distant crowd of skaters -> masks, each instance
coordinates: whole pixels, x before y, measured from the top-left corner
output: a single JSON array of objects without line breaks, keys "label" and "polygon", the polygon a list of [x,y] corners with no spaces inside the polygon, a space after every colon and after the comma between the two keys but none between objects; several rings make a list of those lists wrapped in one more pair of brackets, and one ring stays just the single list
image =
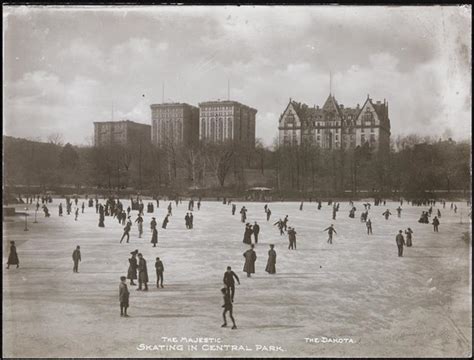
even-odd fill
[{"label": "distant crowd of skaters", "polygon": [[[126,238],[127,244],[130,239],[130,232],[133,224],[130,215],[133,208],[139,212],[135,221],[137,225],[139,239],[143,234],[143,218],[145,206],[140,199],[131,199],[132,207],[125,208],[119,199],[108,198],[104,204],[100,203],[97,196],[93,199],[86,196],[87,207],[94,207],[99,215],[99,227],[104,227],[105,216],[111,216],[117,219],[118,223],[125,226],[120,243]],[[147,264],[142,254],[137,249],[130,254],[127,276],[120,276],[119,297],[121,316],[128,317],[127,310],[129,306],[129,292],[126,281],[128,278],[131,286],[136,286],[135,280],[138,281],[138,291],[148,291],[148,275]],[[247,222],[247,208],[243,205],[240,211],[240,221],[245,224],[243,242],[251,247],[243,253],[244,261],[243,271],[249,277],[255,273],[255,264],[257,257],[255,250],[260,230],[259,224],[255,221],[253,225]],[[227,326],[226,316],[228,312],[233,325],[232,329],[237,329],[233,315],[233,303],[235,291],[235,279],[240,285],[240,280],[229,266],[224,274],[223,280],[224,286],[221,290],[224,300],[223,327]],[[278,228],[280,235],[287,233],[289,242],[288,250],[296,250],[296,230],[288,224],[289,218],[288,215],[281,219],[272,224]],[[395,238],[399,257],[403,257],[403,246],[411,247],[413,243],[413,230],[409,227],[404,231],[400,230]],[[430,206],[429,211],[423,211],[418,222],[428,224],[437,200],[411,200],[411,206]],[[36,198],[36,211],[40,208],[40,198],[45,217],[51,216],[46,204],[52,202],[51,196],[38,196],[26,196],[26,203],[32,204]],[[269,244],[268,258],[265,271],[271,274],[276,274],[276,260],[277,256],[274,244]],[[163,288],[163,280],[164,264],[158,256],[155,263],[156,277],[156,288]],[[371,204],[363,202],[364,209],[360,217],[361,222],[365,222],[368,236],[372,234],[372,222],[368,216]],[[193,229],[194,213],[194,199],[188,201],[188,211],[184,217],[186,229]],[[10,241],[10,252],[7,265],[8,270],[12,264],[19,267],[19,260],[14,241]],[[66,211],[69,216],[72,211],[72,203],[75,203],[74,215],[76,222],[79,215],[78,196],[72,198],[66,197]],[[153,216],[150,225],[152,235],[151,242],[155,248],[158,241],[157,220]],[[80,245],[72,253],[73,264],[73,272],[79,272],[79,264],[81,260]],[[434,232],[439,232],[441,213],[439,207],[432,221]],[[323,230],[328,232],[327,243],[333,244],[333,235],[337,233],[333,224]],[[172,201],[167,206],[168,212],[162,221],[162,228],[166,229],[169,219],[172,214]],[[335,221],[340,204],[328,200],[328,206],[332,206],[332,217]],[[231,213],[235,216],[237,205],[224,197],[223,204],[231,205]],[[357,210],[350,200],[349,218],[354,218]],[[267,203],[264,207],[267,222],[271,217],[271,211]],[[154,213],[154,204],[150,201],[147,205],[147,213]],[[404,199],[400,199],[400,205],[396,210],[400,219]],[[386,205],[385,200],[375,199],[374,206]],[[391,215],[391,212],[387,209],[381,214],[387,221]],[[63,216],[63,207],[61,202],[58,207],[59,216]],[[451,203],[451,210],[457,213],[457,204]],[[202,207],[200,198],[196,204],[198,211]],[[176,196],[175,202],[177,206],[183,201]],[[322,201],[317,200],[319,211],[322,207]],[[83,214],[85,207],[84,200],[80,207]],[[300,204],[300,210],[303,210],[303,200]],[[156,199],[156,206],[159,207],[159,199]],[[441,201],[444,209],[447,202]],[[470,200],[466,203],[470,207]],[[255,240],[252,244],[252,235]],[[20,202],[24,202],[20,196]],[[471,217],[471,212],[467,215]]]}]

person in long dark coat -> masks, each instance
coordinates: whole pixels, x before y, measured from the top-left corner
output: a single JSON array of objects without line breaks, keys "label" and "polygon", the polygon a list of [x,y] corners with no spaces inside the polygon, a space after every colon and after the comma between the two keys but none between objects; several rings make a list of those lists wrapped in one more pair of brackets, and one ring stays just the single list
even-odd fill
[{"label": "person in long dark coat", "polygon": [[247,223],[245,227],[244,235],[243,239],[243,243],[247,244],[251,244],[251,239],[252,229],[249,223]]},{"label": "person in long dark coat", "polygon": [[12,265],[17,265],[17,269],[19,266],[19,260],[16,249],[15,243],[14,241],[10,241],[11,246],[10,247],[10,251],[7,264],[7,269],[9,269],[9,266]]},{"label": "person in long dark coat", "polygon": [[256,254],[254,250],[254,246],[255,245],[251,244],[251,248],[244,253],[243,255],[245,259],[245,263],[244,266],[243,271],[247,273],[247,277],[248,277],[252,276],[249,274],[255,273],[255,262],[257,258]]},{"label": "person in long dark coat", "polygon": [[157,227],[153,228],[152,233],[152,237],[151,242],[153,245],[153,247],[156,247],[156,245],[158,242],[158,233],[156,228]]},{"label": "person in long dark coat", "polygon": [[121,281],[119,287],[119,298],[121,314],[120,316],[124,317],[128,317],[127,310],[129,306],[129,291],[126,284],[126,277],[121,275],[120,279]]},{"label": "person in long dark coat", "polygon": [[137,279],[137,274],[138,262],[136,257],[138,253],[138,250],[134,250],[136,251],[131,252],[132,257],[130,258],[129,259],[129,265],[127,274],[127,278],[130,279],[130,284],[131,286],[135,286],[137,284],[133,281]]},{"label": "person in long dark coat", "polygon": [[138,276],[139,288],[136,290],[142,290],[142,283],[144,286],[144,291],[148,291],[148,286],[147,284],[149,280],[148,277],[146,261],[141,253],[139,253],[138,256],[139,259],[138,264]]},{"label": "person in long dark coat", "polygon": [[78,273],[78,267],[79,263],[81,260],[80,246],[77,246],[75,250],[73,252],[72,257],[74,264],[73,268],[73,272]]},{"label": "person in long dark coat", "polygon": [[60,203],[58,208],[59,214],[59,216],[63,216],[63,212],[62,203]]},{"label": "person in long dark coat", "polygon": [[411,228],[409,228],[405,231],[406,237],[406,245],[407,247],[411,247],[412,245],[412,238],[413,230],[412,232]]},{"label": "person in long dark coat", "polygon": [[152,231],[155,227],[156,229],[157,224],[156,219],[155,217],[152,217],[152,221],[150,223],[150,227]]},{"label": "person in long dark coat", "polygon": [[169,215],[170,217],[169,213],[168,216],[167,214],[163,221],[162,226],[163,229],[166,229],[167,225],[169,221]]},{"label": "person in long dark coat", "polygon": [[104,208],[102,204],[100,204],[99,209],[99,227],[105,227],[104,222],[105,218],[104,213]]},{"label": "person in long dark coat", "polygon": [[257,223],[256,220],[253,226],[253,232],[255,240],[255,244],[258,243],[258,236],[260,231],[260,227]]},{"label": "person in long dark coat", "polygon": [[274,245],[272,244],[270,244],[270,249],[268,252],[268,257],[267,264],[265,270],[267,272],[270,274],[275,274],[276,272],[276,253],[274,249]]}]

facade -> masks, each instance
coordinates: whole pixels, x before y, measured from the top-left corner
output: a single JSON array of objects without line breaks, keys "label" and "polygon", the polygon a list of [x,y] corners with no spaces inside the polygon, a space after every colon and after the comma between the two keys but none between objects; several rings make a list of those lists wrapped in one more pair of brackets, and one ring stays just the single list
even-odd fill
[{"label": "facade", "polygon": [[211,101],[199,103],[199,139],[203,141],[218,143],[228,141],[232,141],[254,147],[255,145],[255,132],[256,122],[255,122],[257,110],[235,101]]},{"label": "facade", "polygon": [[152,115],[152,128],[151,133],[152,143],[160,146],[169,144],[184,145],[191,145],[198,142],[199,136],[199,108],[185,103],[165,103],[163,104],[153,104],[150,106]]},{"label": "facade", "polygon": [[285,110],[281,115],[279,121],[279,144],[298,145],[305,143],[312,143],[324,149],[353,149],[367,142],[372,149],[384,152],[389,150],[390,134],[390,120],[388,114],[388,102],[373,102],[369,95],[361,108],[358,103],[355,108],[346,108],[337,102],[334,96],[330,94],[322,108],[318,106],[312,107],[290,100]]},{"label": "facade", "polygon": [[98,146],[117,145],[136,145],[140,143],[150,143],[151,135],[151,126],[149,125],[138,123],[128,120],[124,120],[120,121],[94,122],[94,144],[97,148]]}]

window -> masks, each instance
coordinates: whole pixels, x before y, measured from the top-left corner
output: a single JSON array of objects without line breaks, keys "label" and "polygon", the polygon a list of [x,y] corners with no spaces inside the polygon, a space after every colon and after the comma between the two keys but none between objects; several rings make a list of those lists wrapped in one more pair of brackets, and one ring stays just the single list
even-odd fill
[{"label": "window", "polygon": [[361,128],[361,133],[364,133],[365,131],[365,129],[363,128]]},{"label": "window", "polygon": [[336,133],[335,138],[335,140],[338,141],[338,135]]},{"label": "window", "polygon": [[374,128],[371,128],[371,133],[374,133]]},{"label": "window", "polygon": [[361,136],[361,143],[365,143],[365,136],[363,133]]},{"label": "window", "polygon": [[320,141],[320,136],[317,136],[317,141]]},{"label": "window", "polygon": [[375,136],[375,134],[371,134],[370,136],[370,140],[372,143],[376,141]]},{"label": "window", "polygon": [[320,129],[318,127],[317,132],[319,135],[320,133]]}]

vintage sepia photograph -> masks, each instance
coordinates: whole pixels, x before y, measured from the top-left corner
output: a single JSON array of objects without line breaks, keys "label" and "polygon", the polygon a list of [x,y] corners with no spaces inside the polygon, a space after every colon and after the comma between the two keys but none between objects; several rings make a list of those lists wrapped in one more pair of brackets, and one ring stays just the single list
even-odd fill
[{"label": "vintage sepia photograph", "polygon": [[146,5],[3,5],[3,159],[2,358],[417,358],[472,358],[472,127],[472,6],[466,5],[359,6],[355,5]]}]

